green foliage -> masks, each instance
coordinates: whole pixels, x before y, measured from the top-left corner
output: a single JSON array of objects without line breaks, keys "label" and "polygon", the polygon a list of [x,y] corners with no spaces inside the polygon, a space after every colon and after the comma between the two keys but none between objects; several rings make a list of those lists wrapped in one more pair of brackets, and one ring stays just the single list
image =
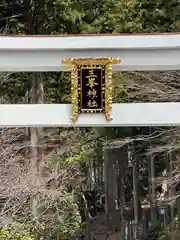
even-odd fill
[{"label": "green foliage", "polygon": [[[139,32],[141,29],[141,25],[142,25],[137,13],[138,13],[138,9],[135,8],[139,5],[136,4],[136,0],[123,1],[113,0],[107,0],[103,1],[101,0],[100,2],[93,7],[87,10],[89,16],[90,15],[89,10],[90,12],[94,12],[96,13],[95,17],[91,17],[91,22],[89,21],[83,25],[83,32],[88,33],[122,33],[120,32],[126,33]],[[98,11],[97,9],[98,6]]]},{"label": "green foliage", "polygon": [[158,227],[153,227],[151,228],[150,228],[148,232],[146,238],[145,236],[145,240],[156,240],[160,237],[161,233],[161,229]]},{"label": "green foliage", "polygon": [[156,227],[151,227],[148,231],[146,236],[144,240],[170,240],[171,238],[171,237],[169,238],[167,233],[165,233],[165,231],[159,226],[154,226]]},{"label": "green foliage", "polygon": [[87,143],[81,146],[79,152],[75,154],[70,155],[70,156],[65,159],[65,162],[69,164],[74,162],[77,161],[87,161],[88,158],[92,158],[95,152],[95,144],[94,142],[91,142]]},{"label": "green foliage", "polygon": [[0,231],[0,240],[36,240],[32,237],[31,237],[25,233],[20,231],[21,232],[18,232],[14,230],[10,230],[5,228],[1,228]]},{"label": "green foliage", "polygon": [[143,24],[143,31],[150,32],[148,31],[155,32],[167,32],[172,31],[172,27],[173,23],[179,21],[180,17],[179,13],[180,9],[180,2],[177,0],[168,1],[166,0],[157,0],[159,1],[154,0],[148,1],[150,0],[141,0],[137,3],[139,4],[141,8],[140,13],[140,17]]},{"label": "green foliage", "polygon": [[[67,189],[59,191],[51,187],[49,191],[46,190],[47,193],[37,197],[39,198],[36,201],[36,208],[32,209],[31,201],[27,202],[19,208],[18,215],[14,214],[11,220],[11,223],[8,224],[8,229],[1,228],[0,233],[0,240],[36,240],[43,236],[43,239],[48,240],[56,240],[58,235],[62,239],[70,239],[76,232],[79,228],[81,224],[81,216],[80,218],[78,207],[76,203],[74,194],[73,192],[69,193]],[[8,217],[10,216],[10,212],[8,212]]]},{"label": "green foliage", "polygon": [[35,231],[40,233],[41,236],[44,236],[44,239],[51,240],[56,240],[58,235],[60,240],[69,239],[74,236],[74,235],[79,228],[81,223],[81,219],[78,211],[78,207],[75,201],[74,196],[75,195],[65,192],[60,196],[56,196],[56,199],[53,200],[49,198],[44,201],[43,198],[39,204],[39,208],[37,209],[38,213],[38,217],[37,215],[39,225],[36,225],[40,227],[35,230]]}]

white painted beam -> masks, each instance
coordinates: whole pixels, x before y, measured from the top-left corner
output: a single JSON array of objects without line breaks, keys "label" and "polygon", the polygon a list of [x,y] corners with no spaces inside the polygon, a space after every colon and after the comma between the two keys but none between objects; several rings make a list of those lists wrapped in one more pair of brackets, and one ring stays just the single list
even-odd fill
[{"label": "white painted beam", "polygon": [[66,127],[74,126],[79,127],[102,127],[125,126],[175,126],[180,125],[180,103],[123,103],[119,104],[113,104],[112,112],[113,120],[108,122],[105,120],[105,116],[100,114],[84,114],[79,115],[78,121],[74,124],[71,120],[71,104],[33,104],[35,105],[28,104],[0,105],[0,127],[27,127],[25,126],[34,127],[59,127],[57,126]]},{"label": "white painted beam", "polygon": [[93,35],[79,36],[37,36],[39,37],[31,36],[32,37],[24,36],[0,36],[0,71],[14,71],[12,72],[20,71],[65,71],[71,69],[61,64],[63,58],[96,58],[117,57],[121,59],[121,64],[112,66],[114,71],[144,71],[167,70],[180,70],[180,34],[176,34],[138,35],[113,35],[107,36],[101,35],[91,36]]}]

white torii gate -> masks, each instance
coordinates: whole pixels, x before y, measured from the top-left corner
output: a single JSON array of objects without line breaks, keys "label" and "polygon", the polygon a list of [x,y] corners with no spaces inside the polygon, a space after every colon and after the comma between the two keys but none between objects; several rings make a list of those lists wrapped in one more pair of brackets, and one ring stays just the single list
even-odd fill
[{"label": "white torii gate", "polygon": [[[66,71],[71,70],[61,63],[64,58],[107,58],[112,57],[121,59],[121,63],[113,66],[113,71],[153,71],[180,70],[180,33],[169,34],[126,35],[83,35],[37,36],[0,36],[0,72],[31,72]],[[72,111],[70,104],[0,104],[0,127],[26,127],[24,126],[45,127],[49,126],[53,127],[60,126],[64,127],[75,126],[98,126],[102,127],[107,126],[174,126],[180,124],[180,103],[116,103],[112,105],[112,111],[113,121],[106,121],[104,115],[98,114],[80,114],[75,124],[71,119]]]}]

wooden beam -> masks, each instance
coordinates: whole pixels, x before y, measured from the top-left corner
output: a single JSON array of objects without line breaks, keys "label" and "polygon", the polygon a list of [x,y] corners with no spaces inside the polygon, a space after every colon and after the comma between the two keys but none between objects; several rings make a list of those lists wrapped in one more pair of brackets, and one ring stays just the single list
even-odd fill
[{"label": "wooden beam", "polygon": [[100,58],[113,57],[121,59],[121,63],[113,66],[113,71],[149,71],[172,70],[180,70],[180,33],[175,34],[135,35],[110,35],[106,36],[102,35],[91,36],[93,35],[77,36],[29,36],[0,36],[0,70],[5,72],[42,71],[46,72],[51,71],[66,71],[71,69],[61,64],[62,60],[66,58]]},{"label": "wooden beam", "polygon": [[71,120],[72,109],[71,108],[71,104],[11,104],[13,105],[1,104],[0,107],[0,111],[1,115],[0,120],[0,127],[23,127],[27,126],[32,127],[69,127],[73,126],[80,127],[102,127],[125,126],[180,126],[180,103],[123,103],[119,104],[117,103],[112,105],[112,112],[113,120],[108,122],[103,114],[81,114],[75,124]]}]

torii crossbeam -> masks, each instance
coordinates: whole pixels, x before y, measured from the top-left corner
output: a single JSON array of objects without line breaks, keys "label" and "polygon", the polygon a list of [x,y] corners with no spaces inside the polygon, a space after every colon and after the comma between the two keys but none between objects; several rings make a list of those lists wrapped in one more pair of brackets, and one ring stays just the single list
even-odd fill
[{"label": "torii crossbeam", "polygon": [[[27,72],[70,71],[69,67],[62,64],[62,60],[66,58],[120,58],[121,63],[113,66],[113,71],[155,71],[180,70],[180,33],[169,34],[165,33],[164,34],[128,35],[83,35],[35,36],[0,36],[0,72]],[[0,104],[0,127],[19,127],[32,126],[37,127],[54,126],[97,126],[101,127],[108,126],[171,126],[180,124],[180,103],[134,103],[122,104],[112,104],[112,110],[113,120],[108,122],[103,115],[92,114],[80,115],[76,123],[71,120],[71,104],[39,104],[35,105],[27,104],[13,105]]]}]

